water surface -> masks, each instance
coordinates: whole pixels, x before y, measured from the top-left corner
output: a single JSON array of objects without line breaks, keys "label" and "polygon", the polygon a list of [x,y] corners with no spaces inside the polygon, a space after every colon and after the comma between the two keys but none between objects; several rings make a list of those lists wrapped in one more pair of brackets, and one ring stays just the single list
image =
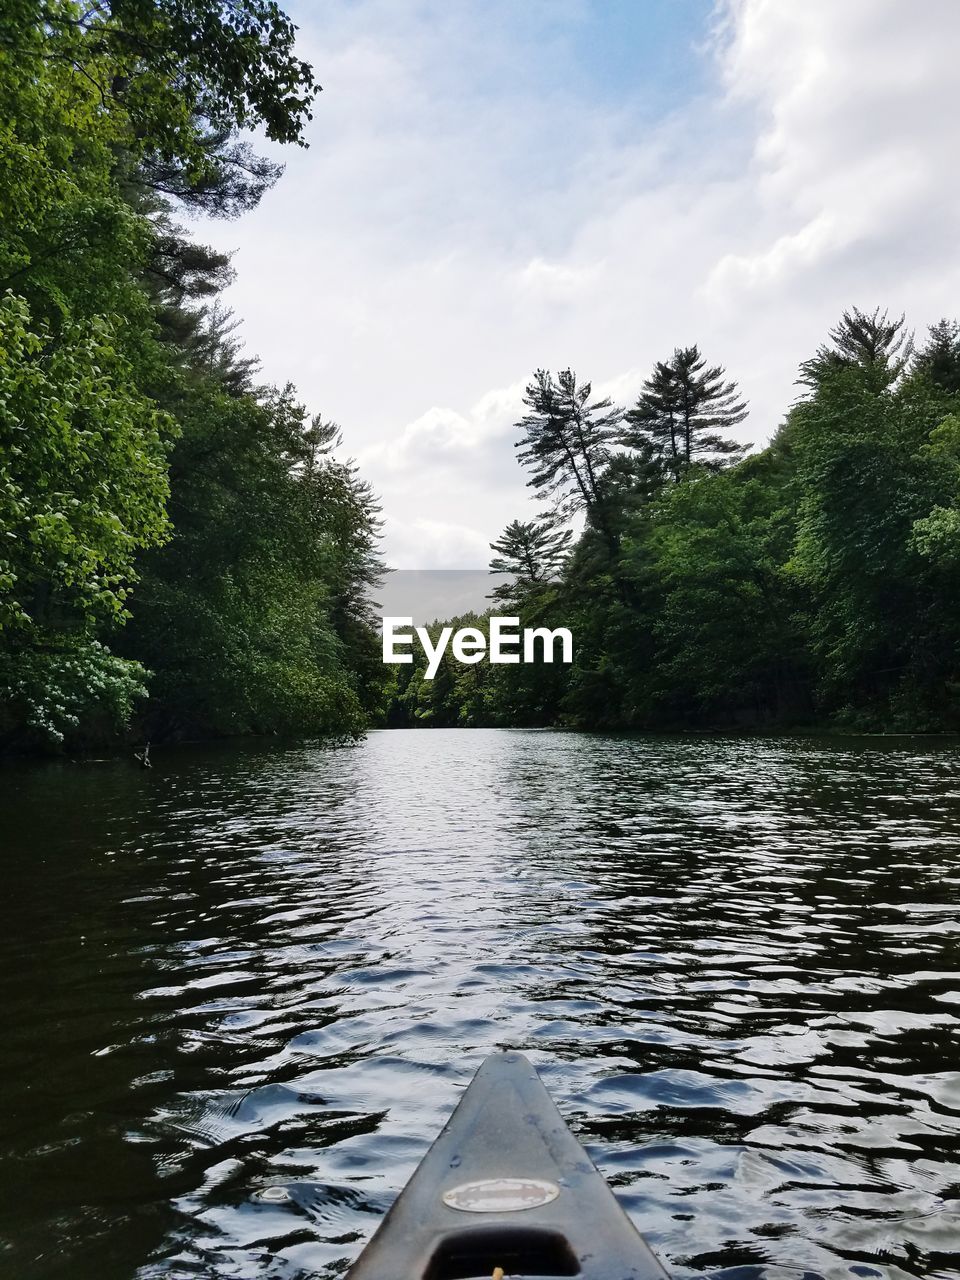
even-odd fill
[{"label": "water surface", "polygon": [[0,1140],[0,1274],[85,1280],[297,1280],[342,1274],[409,1175],[486,1052],[501,1046],[525,1051],[629,1213],[678,1280],[960,1277],[960,841],[960,748],[914,740],[754,740],[584,736],[555,732],[441,730],[377,733],[353,749],[158,749],[152,773],[124,761],[9,769],[0,774],[5,926],[0,936],[2,1136]]}]

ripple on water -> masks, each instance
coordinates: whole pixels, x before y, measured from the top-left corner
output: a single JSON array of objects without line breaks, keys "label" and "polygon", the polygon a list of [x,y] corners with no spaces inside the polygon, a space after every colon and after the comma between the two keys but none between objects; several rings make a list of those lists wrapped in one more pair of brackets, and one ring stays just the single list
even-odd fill
[{"label": "ripple on water", "polygon": [[[960,998],[956,964],[960,886],[955,749],[848,742],[602,738],[555,732],[375,733],[356,750],[219,750],[162,754],[148,778],[106,765],[100,775],[64,775],[59,818],[27,776],[16,795],[12,830],[44,850],[43,874],[13,886],[22,916],[0,941],[10,1013],[4,1082],[21,1124],[0,1151],[32,1189],[2,1233],[16,1274],[61,1275],[176,1280],[180,1277],[298,1278],[340,1274],[375,1228],[487,1052],[505,1045],[525,1050],[629,1213],[678,1278],[708,1274],[720,1280],[960,1276]],[[28,1066],[49,1049],[49,1026],[57,1026],[56,1052],[39,1075]]]}]

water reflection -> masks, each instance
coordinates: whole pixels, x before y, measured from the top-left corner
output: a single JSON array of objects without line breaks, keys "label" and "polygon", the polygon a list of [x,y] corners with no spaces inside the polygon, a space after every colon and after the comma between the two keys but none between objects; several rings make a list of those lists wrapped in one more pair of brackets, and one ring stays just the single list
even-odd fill
[{"label": "water reflection", "polygon": [[342,1273],[408,1176],[484,1054],[499,1045],[524,1049],[637,1224],[678,1277],[956,1277],[960,1234],[960,985],[957,980],[959,879],[957,748],[907,743],[593,738],[555,732],[374,733],[362,747],[337,751],[200,750],[158,755],[152,774],[111,763],[13,772],[4,776],[8,926],[0,943],[8,1032],[0,1066],[11,1124],[4,1140],[0,1268],[23,1277],[304,1277]]}]

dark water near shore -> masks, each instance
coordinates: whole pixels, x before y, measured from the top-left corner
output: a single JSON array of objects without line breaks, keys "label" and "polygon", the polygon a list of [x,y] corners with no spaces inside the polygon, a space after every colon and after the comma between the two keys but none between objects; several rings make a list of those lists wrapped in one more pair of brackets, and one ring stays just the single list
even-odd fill
[{"label": "dark water near shore", "polygon": [[[905,740],[697,740],[595,737],[516,731],[376,733],[358,748],[158,750],[150,774],[124,762],[7,770],[0,774],[4,925],[0,939],[3,1032],[0,1041],[0,1276],[96,1280],[204,1277],[284,1280],[342,1273],[404,1182],[484,1055],[498,1045],[524,1049],[637,1225],[677,1277],[960,1277],[960,747]],[[276,1204],[260,1194],[279,1185],[289,1198]]]}]

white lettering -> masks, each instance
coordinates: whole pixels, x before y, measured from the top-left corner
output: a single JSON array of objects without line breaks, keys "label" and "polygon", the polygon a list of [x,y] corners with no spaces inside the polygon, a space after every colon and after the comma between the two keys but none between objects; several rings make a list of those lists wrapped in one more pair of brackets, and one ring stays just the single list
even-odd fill
[{"label": "white lettering", "polygon": [[[493,664],[533,663],[537,661],[537,641],[540,640],[541,662],[554,663],[557,641],[561,647],[560,662],[571,663],[573,659],[573,639],[569,629],[526,628],[520,633],[518,617],[491,616],[489,620],[489,661]],[[488,651],[488,640],[483,630],[475,627],[463,627],[454,632],[451,626],[442,626],[435,644],[426,627],[419,626],[413,629],[427,659],[424,679],[434,679],[452,637],[451,653],[459,663],[471,665],[480,662]],[[403,646],[412,646],[415,637],[411,631],[398,629],[412,627],[413,617],[391,617],[382,618],[382,654],[384,664],[411,664],[414,660],[411,652],[401,651]],[[522,647],[522,655],[512,651]]]},{"label": "white lettering", "polygon": [[418,627],[416,631],[428,660],[428,665],[424,677],[429,680],[433,680],[453,630],[450,626],[442,628],[436,648],[432,645],[432,641],[426,628]]},{"label": "white lettering", "polygon": [[494,664],[513,664],[521,662],[519,653],[504,653],[504,646],[519,647],[520,641],[519,633],[504,630],[511,627],[518,628],[520,621],[519,617],[506,617],[492,616],[489,623],[490,629],[490,662]]},{"label": "white lettering", "polygon": [[543,628],[537,628],[524,630],[524,663],[531,663],[536,661],[535,652],[535,642],[538,637],[542,640],[543,660],[546,664],[554,661],[553,648],[555,640],[559,638],[562,644],[562,652],[561,661],[565,663],[572,663],[573,649],[572,633],[566,628],[558,628],[553,631]]},{"label": "white lettering", "polygon": [[413,621],[412,617],[383,617],[382,622],[382,659],[385,664],[409,664],[414,661],[411,653],[398,653],[395,648],[395,643],[412,644],[413,637],[411,633],[401,634],[396,634],[396,627],[401,626],[412,626]]},{"label": "white lettering", "polygon": [[486,638],[480,630],[468,627],[458,630],[454,637],[453,644],[453,655],[462,663],[471,665],[480,662],[486,650]]}]

